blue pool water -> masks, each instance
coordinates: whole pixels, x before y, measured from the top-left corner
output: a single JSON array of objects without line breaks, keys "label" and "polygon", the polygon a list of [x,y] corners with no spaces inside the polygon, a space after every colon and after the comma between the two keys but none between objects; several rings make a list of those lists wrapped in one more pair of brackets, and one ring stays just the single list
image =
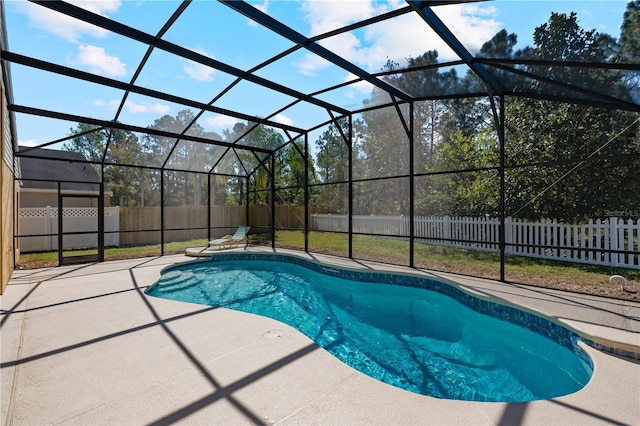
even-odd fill
[{"label": "blue pool water", "polygon": [[[520,402],[557,397],[575,392],[585,386],[592,374],[592,362],[576,344],[577,335],[559,325],[528,313],[475,298],[447,284],[422,277],[341,270],[290,256],[267,255],[270,260],[262,260],[264,255],[239,254],[213,257],[217,260],[188,263],[165,269],[160,280],[146,291],[152,296],[237,310],[273,318],[296,328],[345,363],[374,378],[409,391],[440,398],[476,401]],[[404,285],[393,285],[394,280]]]}]

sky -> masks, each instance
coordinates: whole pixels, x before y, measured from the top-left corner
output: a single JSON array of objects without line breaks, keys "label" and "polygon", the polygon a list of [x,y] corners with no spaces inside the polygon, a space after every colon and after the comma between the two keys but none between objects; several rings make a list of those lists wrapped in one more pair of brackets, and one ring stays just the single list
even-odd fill
[{"label": "sky", "polygon": [[[146,45],[72,19],[25,0],[10,0],[5,2],[9,51],[125,82],[131,81],[147,49]],[[618,37],[627,2],[614,0],[592,1],[497,0],[463,5],[433,7],[434,11],[470,52],[474,53],[502,28],[518,35],[518,48],[531,46],[534,28],[548,21],[551,11],[563,13],[576,12],[581,26]],[[165,34],[164,39],[242,70],[247,70],[294,45],[224,5],[208,0],[195,0]],[[399,63],[430,50],[438,50],[440,62],[458,59],[448,47],[432,33],[422,20],[414,13],[324,40],[319,43],[368,72],[378,72],[388,59]],[[73,80],[11,64],[15,104],[108,120],[113,120],[124,95],[122,91]],[[403,1],[333,0],[268,0],[250,3],[305,36],[313,36],[405,6]],[[236,79],[231,75],[155,49],[136,81],[137,85],[208,103]],[[250,82],[242,82],[216,101],[217,106],[301,128],[309,128],[330,118],[326,110],[306,104],[271,115],[294,100],[289,96],[272,92]],[[298,51],[256,72],[258,76],[306,94],[353,79],[348,72],[307,51]],[[180,4],[176,1],[116,0],[71,1],[81,7],[152,35],[156,34]],[[76,123],[16,114],[19,145],[35,146],[65,137]],[[165,114],[176,115],[185,106],[138,95],[129,95],[118,120],[124,123],[146,127]],[[359,83],[318,97],[348,109],[358,108],[371,92],[369,83]],[[239,120],[225,115],[206,113],[198,122],[205,130],[221,134]]]}]

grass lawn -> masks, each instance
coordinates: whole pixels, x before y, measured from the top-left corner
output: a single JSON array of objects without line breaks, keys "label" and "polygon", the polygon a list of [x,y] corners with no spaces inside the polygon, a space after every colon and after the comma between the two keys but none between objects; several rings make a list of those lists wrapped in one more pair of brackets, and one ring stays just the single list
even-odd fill
[{"label": "grass lawn", "polygon": [[[510,282],[631,300],[640,301],[640,270],[608,267],[518,256],[507,256],[505,264],[505,279]],[[460,249],[416,243],[414,251],[415,267],[495,279],[499,279],[500,257],[498,253]],[[401,240],[369,236],[356,236],[353,243],[353,252],[355,258],[408,266],[409,242]],[[309,232],[309,251],[346,256],[347,251],[347,236],[343,234]],[[304,236],[302,232],[294,231],[279,231],[276,235],[276,246],[283,248],[304,249]],[[619,274],[625,276],[629,282],[628,287],[636,293],[622,291],[620,287],[609,282],[609,276]]]},{"label": "grass lawn", "polygon": [[[507,255],[505,266],[506,281],[589,294],[640,301],[640,270],[616,268]],[[499,279],[499,254],[479,251],[451,248],[415,243],[414,261],[417,268],[434,270],[495,279]],[[408,266],[409,258],[409,243],[403,240],[359,235],[353,238],[353,250],[354,258]],[[308,236],[310,252],[347,256],[348,252],[347,234],[312,232]],[[135,247],[105,248],[105,259],[110,260],[154,256],[160,256],[160,244]],[[28,268],[51,266],[57,265],[57,252],[21,254],[19,267]],[[276,235],[276,247],[304,250],[304,234],[300,231],[278,231]],[[165,254],[182,253],[185,248],[203,246],[207,244],[205,239],[180,242],[165,243]],[[609,277],[614,274],[621,274],[629,280],[629,286],[635,293],[622,291],[620,287],[609,283]],[[69,251],[68,255],[83,255],[83,250]]]},{"label": "grass lawn", "polygon": [[[105,260],[112,260],[147,257],[154,256],[160,256],[161,252],[161,248],[160,244],[152,245],[128,247],[113,247],[105,248]],[[25,253],[20,255],[20,260],[18,266],[22,268],[33,268],[57,266],[58,262],[58,251],[46,252]],[[206,245],[206,239],[200,239],[181,242],[173,242],[165,244],[165,254],[175,254],[184,252],[186,248]],[[96,250],[66,250],[64,256],[80,256],[88,254],[94,254]]]}]

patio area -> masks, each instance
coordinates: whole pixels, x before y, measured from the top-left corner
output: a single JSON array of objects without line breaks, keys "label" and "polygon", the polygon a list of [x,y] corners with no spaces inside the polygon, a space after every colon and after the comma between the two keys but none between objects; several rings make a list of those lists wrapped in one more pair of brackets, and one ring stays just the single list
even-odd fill
[{"label": "patio area", "polygon": [[[271,319],[234,311],[147,297],[143,291],[160,277],[161,269],[177,262],[195,260],[183,255],[168,256],[29,270],[16,270],[1,299],[1,423],[8,425],[62,424],[264,424],[487,424],[564,424],[640,424],[640,362],[622,358],[582,345],[594,362],[594,377],[582,391],[559,398],[525,403],[485,403],[443,400],[407,392],[370,378],[342,363],[295,329]],[[640,353],[640,304],[447,274],[410,270],[454,280],[470,291],[529,308],[556,319],[598,342]],[[356,268],[409,271],[405,268],[299,252],[288,252],[325,262]],[[259,247],[248,247],[250,251],[267,250]]]}]

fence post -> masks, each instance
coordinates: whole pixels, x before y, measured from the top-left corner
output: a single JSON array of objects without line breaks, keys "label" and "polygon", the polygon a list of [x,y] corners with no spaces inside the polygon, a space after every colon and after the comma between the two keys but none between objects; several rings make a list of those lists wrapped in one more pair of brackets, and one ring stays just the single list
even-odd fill
[{"label": "fence post", "polygon": [[590,237],[592,241],[593,253],[593,262],[597,264],[599,261],[598,257],[600,253],[597,249],[599,248],[599,241],[600,241],[599,237],[600,229],[599,225],[600,223],[600,219],[596,219],[595,221],[589,220],[592,225],[591,230]]},{"label": "fence post", "polygon": [[[608,217],[609,227],[609,250],[619,250],[618,235],[618,217]],[[619,253],[610,253],[610,266],[618,266],[619,260]]]},{"label": "fence post", "polygon": [[46,208],[47,214],[47,233],[49,234],[48,241],[48,251],[52,251],[53,249],[53,223],[52,210],[51,206],[47,206]]},{"label": "fence post", "polygon": [[443,239],[442,244],[445,245],[450,245],[452,244],[451,237],[452,233],[451,224],[451,217],[447,215],[448,216],[444,216],[443,221]]},{"label": "fence post", "polygon": [[572,247],[578,247],[578,250],[571,250],[571,260],[575,260],[578,259],[582,260],[582,253],[580,249],[582,248],[582,244],[580,242],[580,237],[582,234],[579,226],[574,224],[572,227],[573,237],[572,243]]},{"label": "fence post", "polygon": [[[559,224],[557,219],[553,219],[551,222],[551,230],[549,238],[550,245],[554,247],[558,247],[559,243],[560,243],[558,239],[559,235],[558,234]],[[558,250],[553,248],[549,250],[549,254],[548,252],[549,257],[556,258],[558,257]]]},{"label": "fence post", "polygon": [[510,254],[513,250],[513,246],[509,245],[513,243],[512,233],[513,221],[517,219],[514,219],[506,217],[504,220],[504,230],[505,236],[504,234],[505,244],[505,253]]},{"label": "fence post", "polygon": [[[634,267],[640,269],[640,257],[638,253],[640,250],[640,219],[637,219],[635,226],[632,219],[628,219],[626,226],[627,234],[627,243],[628,251],[636,254],[629,254],[627,258],[629,259],[626,263],[627,266]],[[624,238],[623,240],[622,247],[624,247]]]}]

